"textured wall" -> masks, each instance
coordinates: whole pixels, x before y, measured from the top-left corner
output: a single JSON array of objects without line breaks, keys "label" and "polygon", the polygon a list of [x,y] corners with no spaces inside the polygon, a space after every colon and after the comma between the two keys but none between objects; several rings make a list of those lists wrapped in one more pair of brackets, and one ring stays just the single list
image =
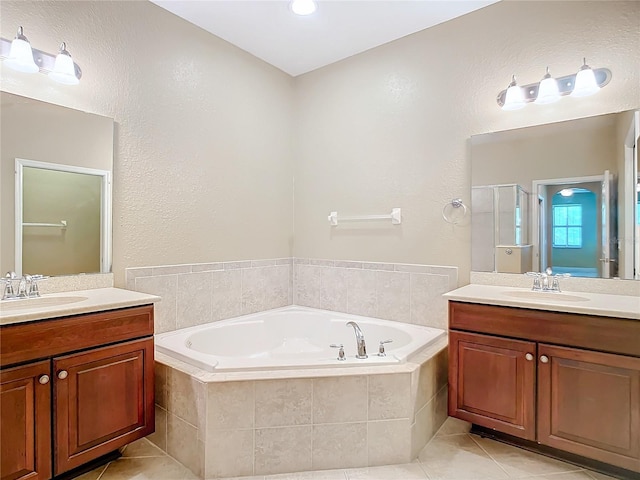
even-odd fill
[{"label": "textured wall", "polygon": [[113,265],[117,285],[124,286],[124,268],[148,265],[291,256],[293,192],[290,140],[291,142],[293,81],[288,75],[146,1],[118,2],[40,2],[3,0],[0,6],[2,37],[13,38],[17,25],[24,25],[25,33],[34,47],[54,53],[62,39],[83,70],[83,79],[78,87],[59,86],[42,75],[27,76],[2,67],[2,90],[115,118]]},{"label": "textured wall", "polygon": [[[470,201],[470,135],[636,108],[640,107],[640,2],[502,2],[372,50],[296,79],[296,107],[298,112],[295,172],[295,257],[303,257],[419,263],[459,266],[461,284],[467,283],[470,261],[470,223],[453,227],[443,221],[441,214],[444,204],[457,196]],[[562,75],[576,71],[584,55],[593,67],[606,66],[614,72],[612,82],[595,96],[582,99],[567,98],[550,106],[531,105],[517,112],[503,112],[496,104],[495,97],[508,83],[512,73],[517,73],[522,84],[539,81],[547,64],[553,74]],[[330,210],[351,214],[388,212],[392,207],[402,207],[403,223],[397,227],[382,225],[329,228],[326,218]]]},{"label": "textured wall", "polygon": [[[114,166],[114,269],[117,285],[124,285],[124,267],[291,256],[412,263],[459,266],[461,283],[466,283],[470,262],[470,225],[453,226],[440,219],[443,205],[455,196],[470,201],[469,137],[475,134],[640,107],[640,2],[503,2],[294,79],[147,2],[2,2],[0,6],[2,36],[10,37],[20,23],[34,46],[52,51],[63,38],[84,69],[84,80],[74,89],[52,84],[40,74],[32,78],[2,70],[2,90],[113,117],[116,123],[116,152]],[[495,97],[515,71],[525,83],[539,80],[547,63],[558,75],[576,71],[584,54],[593,66],[608,66],[614,72],[612,83],[595,97],[505,113],[496,107]],[[347,213],[376,213],[402,206],[404,218],[402,227],[329,228],[326,217],[331,209]],[[294,203],[292,180],[293,158],[296,189]],[[295,206],[295,247],[291,221]]]}]

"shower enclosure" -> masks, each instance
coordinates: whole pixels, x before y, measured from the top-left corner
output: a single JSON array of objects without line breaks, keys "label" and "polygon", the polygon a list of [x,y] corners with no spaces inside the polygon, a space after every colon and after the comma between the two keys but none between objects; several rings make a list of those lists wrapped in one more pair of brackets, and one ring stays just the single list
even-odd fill
[{"label": "shower enclosure", "polygon": [[472,270],[477,271],[512,273],[523,273],[531,270],[531,260],[532,250],[530,234],[530,194],[522,186],[515,184],[476,186],[472,187]]}]

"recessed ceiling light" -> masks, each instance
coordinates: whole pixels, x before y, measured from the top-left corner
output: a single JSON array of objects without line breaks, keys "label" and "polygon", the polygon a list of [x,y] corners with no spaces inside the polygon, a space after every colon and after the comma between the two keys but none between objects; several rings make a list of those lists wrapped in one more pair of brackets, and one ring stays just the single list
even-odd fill
[{"label": "recessed ceiling light", "polygon": [[564,189],[559,192],[561,196],[565,197],[569,197],[573,195],[574,191],[572,188],[566,188],[568,189]]},{"label": "recessed ceiling light", "polygon": [[293,13],[304,16],[309,15],[315,12],[317,8],[317,3],[313,0],[294,0],[290,3],[290,7]]}]

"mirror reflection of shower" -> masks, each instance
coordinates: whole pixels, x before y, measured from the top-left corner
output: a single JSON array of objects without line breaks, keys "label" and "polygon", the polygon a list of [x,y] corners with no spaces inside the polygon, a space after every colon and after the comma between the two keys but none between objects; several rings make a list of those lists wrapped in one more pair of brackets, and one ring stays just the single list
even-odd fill
[{"label": "mirror reflection of shower", "polygon": [[532,250],[530,230],[530,194],[522,186],[515,184],[505,184],[501,185],[472,186],[472,203],[474,207],[472,218],[472,271],[491,271],[503,273],[524,273],[532,269]]}]

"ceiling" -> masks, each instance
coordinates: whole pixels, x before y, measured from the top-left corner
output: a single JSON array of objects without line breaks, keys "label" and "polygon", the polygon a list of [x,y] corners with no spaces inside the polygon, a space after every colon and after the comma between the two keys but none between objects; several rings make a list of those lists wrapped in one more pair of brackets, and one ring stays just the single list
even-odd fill
[{"label": "ceiling", "polygon": [[411,0],[319,0],[317,12],[308,16],[299,16],[291,13],[288,0],[269,1],[219,0],[150,0],[161,7],[229,42],[293,76],[300,75],[394,40],[468,13],[493,3],[498,0]]}]

